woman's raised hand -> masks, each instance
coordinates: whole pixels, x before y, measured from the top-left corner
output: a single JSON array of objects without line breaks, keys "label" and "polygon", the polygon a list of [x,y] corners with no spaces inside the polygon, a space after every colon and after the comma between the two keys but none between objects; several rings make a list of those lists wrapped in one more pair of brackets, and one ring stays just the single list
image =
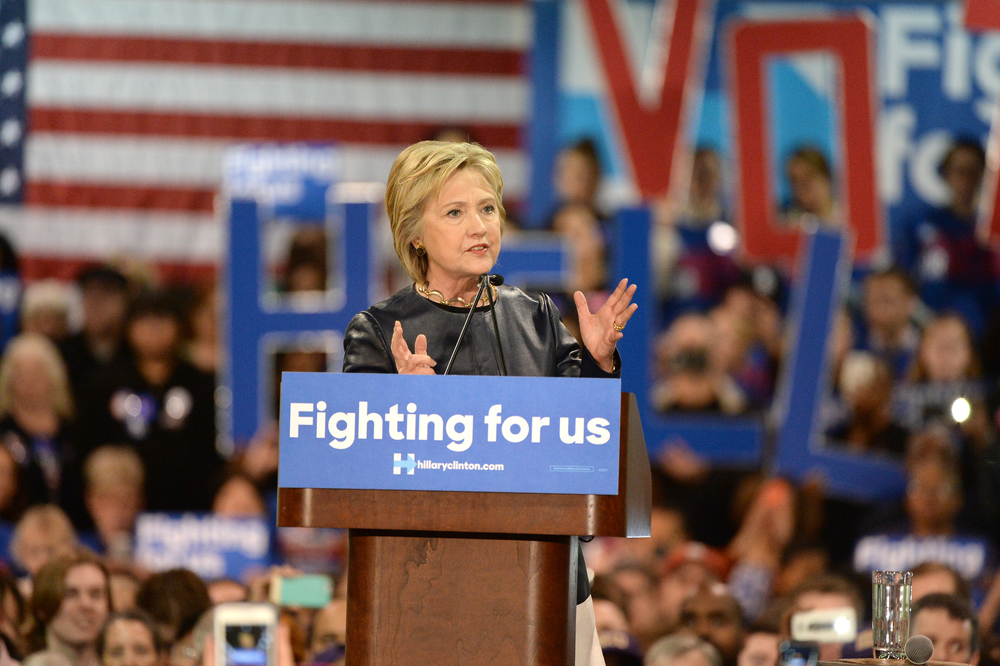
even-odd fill
[{"label": "woman's raised hand", "polygon": [[628,279],[622,279],[614,291],[597,312],[591,314],[586,298],[581,291],[574,292],[574,299],[577,307],[583,344],[605,372],[612,372],[614,356],[617,341],[623,337],[622,331],[638,305],[631,302],[637,285],[628,285]]},{"label": "woman's raised hand", "polygon": [[394,327],[391,343],[391,349],[397,369],[398,374],[410,374],[435,375],[433,368],[437,363],[427,353],[427,341],[426,336],[422,334],[418,335],[414,343],[414,349],[412,353],[403,337],[402,324],[396,320]]}]

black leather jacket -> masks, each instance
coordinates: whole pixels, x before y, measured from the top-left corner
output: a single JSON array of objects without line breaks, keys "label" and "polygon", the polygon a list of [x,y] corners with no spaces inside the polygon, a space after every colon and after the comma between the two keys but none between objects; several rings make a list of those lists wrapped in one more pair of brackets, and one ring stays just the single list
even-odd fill
[{"label": "black leather jacket", "polygon": [[[612,374],[603,371],[585,348],[581,347],[562,323],[559,312],[549,297],[543,294],[529,295],[514,287],[502,285],[497,290],[496,315],[508,374],[514,376],[556,376],[615,377],[620,374],[620,361],[616,351],[615,362],[616,372]],[[428,354],[437,361],[436,372],[442,373],[468,313],[468,309],[433,303],[417,293],[413,286],[408,286],[385,300],[356,315],[349,324],[345,336],[344,372],[392,373],[397,371],[390,347],[395,320],[401,322],[405,340],[412,351],[417,335],[423,333],[428,339]],[[501,375],[491,316],[487,307],[478,307],[474,315],[451,372],[457,375]]]},{"label": "black leather jacket", "polygon": [[[514,287],[503,285],[497,288],[496,314],[508,376],[551,376],[608,378],[620,376],[621,360],[616,350],[614,359],[615,374],[604,372],[586,349],[581,347],[562,323],[559,311],[547,294],[529,295]],[[385,300],[356,315],[345,332],[343,372],[396,373],[397,369],[391,350],[391,340],[395,321],[401,321],[404,338],[412,351],[417,335],[423,333],[428,339],[428,354],[437,361],[436,372],[443,373],[469,309],[436,304],[426,299],[410,285]],[[478,307],[451,371],[455,375],[501,375],[491,316],[487,307]],[[583,603],[590,595],[590,587],[582,552],[578,546],[577,604]]]}]

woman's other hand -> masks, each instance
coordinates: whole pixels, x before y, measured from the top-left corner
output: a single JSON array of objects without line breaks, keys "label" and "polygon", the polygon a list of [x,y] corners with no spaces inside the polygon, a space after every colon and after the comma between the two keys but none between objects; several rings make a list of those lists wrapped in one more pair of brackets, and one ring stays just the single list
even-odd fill
[{"label": "woman's other hand", "polygon": [[583,343],[594,359],[605,372],[613,372],[614,355],[617,341],[623,337],[622,330],[639,305],[631,303],[637,285],[628,285],[628,279],[622,279],[614,291],[596,313],[591,314],[586,298],[581,291],[574,292],[574,299],[577,307],[581,334]]},{"label": "woman's other hand", "polygon": [[435,375],[433,368],[437,363],[427,353],[427,340],[425,335],[419,334],[415,341],[412,353],[403,337],[402,324],[396,320],[391,343],[391,349],[397,369],[399,374],[410,374]]}]

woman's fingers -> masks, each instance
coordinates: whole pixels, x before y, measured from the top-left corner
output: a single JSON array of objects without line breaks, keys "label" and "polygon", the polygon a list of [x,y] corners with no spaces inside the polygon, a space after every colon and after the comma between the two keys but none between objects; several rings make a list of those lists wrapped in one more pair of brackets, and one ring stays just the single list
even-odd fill
[{"label": "woman's fingers", "polygon": [[427,352],[427,337],[423,334],[419,334],[415,340],[414,349],[414,355],[422,355],[426,356]]},{"label": "woman's fingers", "polygon": [[591,314],[586,297],[581,291],[576,291],[574,294],[574,299],[580,318],[584,316],[590,316]]},{"label": "woman's fingers", "polygon": [[[616,300],[612,304],[612,311],[616,317],[620,315],[628,309],[631,303],[633,297],[636,291],[637,285],[633,284],[624,289],[623,290]],[[624,283],[625,279],[621,282]]]},{"label": "woman's fingers", "polygon": [[616,317],[616,321],[619,326],[622,327],[628,322],[632,315],[638,308],[638,304],[632,304],[620,314]]},{"label": "woman's fingers", "polygon": [[627,278],[623,278],[618,284],[615,289],[607,299],[606,304],[613,308],[617,307],[618,303],[626,292],[628,286],[628,282]]},{"label": "woman's fingers", "polygon": [[394,327],[391,343],[392,352],[397,361],[404,360],[407,355],[409,355],[409,349],[403,337],[402,326],[400,322],[396,320]]},{"label": "woman's fingers", "polygon": [[623,293],[622,297],[619,301],[618,306],[623,309],[627,308],[630,304],[635,293],[637,288],[637,284],[633,284],[628,286]]},{"label": "woman's fingers", "polygon": [[612,315],[617,317],[627,310],[637,289],[637,285],[633,284],[629,286],[627,278],[623,278],[618,284],[616,288],[605,302],[605,306]]},{"label": "woman's fingers", "polygon": [[408,345],[403,337],[402,326],[400,322],[396,320],[391,341],[391,349],[399,374],[434,374],[433,368],[437,362],[427,354],[427,337],[422,334],[418,335],[414,343],[414,351],[411,353]]},{"label": "woman's fingers", "polygon": [[434,374],[433,367],[436,366],[436,361],[427,355],[421,355],[413,354],[410,358],[409,366],[411,374]]},{"label": "woman's fingers", "polygon": [[[414,345],[414,352],[410,357],[410,363],[415,372],[419,372],[426,374],[430,374],[434,373],[430,369],[436,366],[436,361],[427,354],[427,338],[423,333],[417,336]],[[424,373],[424,369],[429,372]]]}]

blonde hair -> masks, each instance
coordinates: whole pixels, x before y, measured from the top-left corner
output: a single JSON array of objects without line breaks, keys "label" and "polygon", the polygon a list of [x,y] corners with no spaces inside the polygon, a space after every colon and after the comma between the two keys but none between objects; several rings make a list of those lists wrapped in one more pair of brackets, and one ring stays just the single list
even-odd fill
[{"label": "blonde hair", "polygon": [[721,657],[716,647],[699,637],[675,633],[657,640],[648,650],[643,661],[644,666],[667,666],[683,655],[693,651],[700,652],[709,666],[721,666]]},{"label": "blonde hair", "polygon": [[428,263],[426,253],[418,250],[414,244],[421,234],[423,214],[428,202],[437,195],[449,177],[461,169],[470,168],[480,173],[495,196],[502,230],[507,215],[502,203],[503,180],[494,155],[478,144],[431,141],[423,141],[405,148],[394,162],[388,177],[385,202],[396,252],[405,270],[418,283],[425,282]]},{"label": "blonde hair", "polygon": [[0,417],[7,415],[11,411],[13,399],[14,366],[17,359],[24,356],[35,355],[42,360],[47,375],[52,387],[52,407],[58,416],[67,420],[73,415],[73,402],[71,397],[67,370],[55,344],[45,337],[37,334],[26,333],[16,336],[9,343],[0,361]]},{"label": "blonde hair", "polygon": [[69,317],[71,306],[71,287],[62,281],[54,279],[46,279],[32,283],[26,288],[22,297],[21,314],[22,323],[40,311],[50,311],[56,313],[65,318]]},{"label": "blonde hair", "polygon": [[34,505],[27,509],[16,525],[9,548],[10,555],[17,564],[24,566],[24,546],[25,532],[35,528],[44,536],[48,544],[69,549],[75,547],[77,542],[77,535],[67,515],[60,507],[50,504]]},{"label": "blonde hair", "polygon": [[144,467],[141,459],[134,449],[124,445],[103,445],[92,452],[87,458],[84,464],[84,475],[85,485],[88,490],[103,490],[125,486],[142,489],[144,484],[145,476]]}]

